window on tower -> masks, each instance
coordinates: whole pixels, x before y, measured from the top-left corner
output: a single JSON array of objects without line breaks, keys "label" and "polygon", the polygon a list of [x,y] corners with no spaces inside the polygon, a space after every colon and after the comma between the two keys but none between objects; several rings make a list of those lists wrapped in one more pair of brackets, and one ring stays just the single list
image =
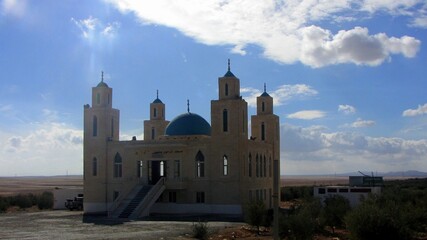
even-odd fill
[{"label": "window on tower", "polygon": [[97,176],[97,172],[98,168],[97,159],[95,156],[92,161],[92,176]]},{"label": "window on tower", "polygon": [[100,94],[98,93],[97,92],[96,99],[97,104],[100,104]]},{"label": "window on tower", "polygon": [[251,177],[252,177],[252,159],[251,154],[249,154],[248,161],[248,176]]},{"label": "window on tower", "polygon": [[223,132],[228,132],[228,113],[227,109],[224,109],[223,112]]},{"label": "window on tower", "polygon": [[153,111],[153,117],[156,118],[157,116],[157,108],[154,108]]},{"label": "window on tower", "polygon": [[265,139],[265,126],[264,121],[261,125],[261,140],[264,141]]},{"label": "window on tower", "polygon": [[96,137],[97,135],[97,124],[98,126],[97,121],[97,117],[95,116],[93,116],[93,136]]},{"label": "window on tower", "polygon": [[225,85],[225,96],[228,96],[228,91],[229,91],[227,82]]},{"label": "window on tower", "polygon": [[262,102],[262,112],[266,111],[265,110],[265,104],[266,103]]}]

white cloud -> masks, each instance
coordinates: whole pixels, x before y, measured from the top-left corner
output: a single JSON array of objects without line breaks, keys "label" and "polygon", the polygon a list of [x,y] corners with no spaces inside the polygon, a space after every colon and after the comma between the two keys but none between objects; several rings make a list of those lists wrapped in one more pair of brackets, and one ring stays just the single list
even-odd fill
[{"label": "white cloud", "polygon": [[421,106],[420,104],[417,109],[408,109],[406,110],[401,114],[405,117],[411,117],[419,115],[427,114],[427,103]]},{"label": "white cloud", "polygon": [[305,111],[301,111],[297,112],[287,115],[287,118],[294,119],[311,120],[325,117],[326,115],[326,113],[322,111],[316,110],[303,110]]},{"label": "white cloud", "polygon": [[351,124],[351,127],[355,128],[370,127],[374,125],[375,125],[375,121],[369,120],[363,120],[359,118],[356,121]]},{"label": "white cloud", "polygon": [[105,37],[109,37],[109,38],[113,37],[117,34],[117,30],[120,26],[119,22],[114,22],[105,24],[100,20],[91,16],[90,16],[86,19],[82,19],[78,20],[71,17],[71,21],[81,30],[81,33],[83,38],[89,40],[87,41],[93,42],[100,38]]},{"label": "white cloud", "polygon": [[[367,28],[357,27],[347,30],[342,30],[335,34],[319,25],[323,20],[342,21],[352,21],[360,15],[368,17],[379,11],[395,15],[415,11],[411,8],[422,0],[404,2],[388,1],[384,4],[379,1],[365,1],[361,3],[357,1],[279,1],[269,0],[256,2],[247,0],[237,1],[221,1],[209,0],[203,1],[191,0],[179,2],[169,0],[149,2],[145,2],[126,0],[107,0],[124,13],[132,12],[144,24],[158,24],[177,29],[186,35],[202,43],[209,45],[231,45],[231,52],[243,55],[247,54],[246,46],[251,45],[259,46],[263,51],[264,56],[278,62],[288,64],[299,62],[312,67],[321,67],[333,64],[350,63],[361,65],[376,66],[391,58],[392,54],[401,54],[406,57],[414,57],[419,50],[420,41],[410,36],[388,37],[384,32],[370,35]],[[343,13],[351,17],[342,18]]]},{"label": "white cloud", "polygon": [[0,150],[0,166],[7,166],[0,169],[0,176],[27,175],[53,175],[64,174],[68,172],[71,174],[82,174],[82,163],[83,131],[79,130],[62,123],[54,122],[44,122],[46,123],[32,124],[32,130],[22,133],[11,133],[0,130],[0,141],[1,145]]},{"label": "white cloud", "polygon": [[354,114],[356,112],[356,108],[350,105],[339,105],[338,107],[338,111],[341,112],[343,112],[345,114]]},{"label": "white cloud", "polygon": [[398,171],[418,169],[427,169],[427,163],[424,158],[427,154],[427,140],[410,140],[399,138],[371,137],[362,135],[354,132],[328,132],[328,129],[320,126],[315,126],[304,128],[287,124],[281,125],[281,162],[282,174],[328,174],[348,172],[353,172],[359,170],[378,171],[382,172],[393,171]]},{"label": "white cloud", "polygon": [[[284,104],[289,101],[296,99],[300,99],[308,97],[317,96],[318,92],[310,86],[305,84],[295,84],[293,85],[281,85],[276,89],[272,91],[267,91],[269,95],[273,98],[274,104],[275,106],[279,106]],[[252,107],[256,107],[256,98],[262,94],[261,90],[249,87],[245,88],[241,88],[241,92],[244,99],[248,102],[248,106]]]},{"label": "white cloud", "polygon": [[27,1],[25,0],[3,0],[1,3],[1,8],[2,14],[7,15],[8,15],[20,18],[24,16],[26,16],[25,15],[27,11]]}]

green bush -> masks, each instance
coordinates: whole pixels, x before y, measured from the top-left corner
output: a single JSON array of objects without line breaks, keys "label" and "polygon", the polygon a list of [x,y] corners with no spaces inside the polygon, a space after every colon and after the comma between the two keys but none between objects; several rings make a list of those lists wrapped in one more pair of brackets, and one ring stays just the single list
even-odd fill
[{"label": "green bush", "polygon": [[40,210],[45,209],[51,209],[53,207],[53,203],[54,201],[52,192],[44,192],[38,197],[37,204],[37,205]]},{"label": "green bush", "polygon": [[0,212],[6,212],[6,211],[10,206],[9,199],[5,197],[0,197]]},{"label": "green bush", "polygon": [[322,227],[319,221],[319,216],[321,212],[321,204],[319,199],[315,198],[307,198],[300,206],[296,208],[291,210],[286,216],[284,215],[281,216],[279,226],[279,232],[281,237],[286,237],[290,239],[312,239],[315,233],[321,231]]},{"label": "green bush", "polygon": [[247,205],[245,211],[245,221],[252,226],[256,226],[258,234],[260,233],[260,227],[261,225],[265,225],[266,219],[266,210],[264,202],[260,200],[256,201],[250,201]]},{"label": "green bush", "polygon": [[17,195],[12,198],[11,205],[17,206],[22,209],[24,209],[29,208],[33,206],[33,203],[30,195],[24,195],[21,194]]},{"label": "green bush", "polygon": [[335,227],[343,227],[344,225],[344,218],[349,211],[351,210],[350,205],[348,200],[342,196],[338,195],[334,195],[325,199],[323,203],[323,208],[321,212],[321,217],[323,221],[323,223],[331,228],[334,234],[334,231]]},{"label": "green bush", "polygon": [[193,223],[193,228],[192,226],[193,233],[193,237],[197,239],[207,239],[208,233],[208,224],[205,222],[200,222],[200,221],[197,223]]},{"label": "green bush", "polygon": [[394,202],[388,201],[384,203],[375,197],[372,197],[365,201],[348,214],[345,220],[347,227],[350,232],[353,239],[358,239],[362,240],[367,239],[412,239],[413,232],[405,219],[404,214],[405,209],[398,205]]}]

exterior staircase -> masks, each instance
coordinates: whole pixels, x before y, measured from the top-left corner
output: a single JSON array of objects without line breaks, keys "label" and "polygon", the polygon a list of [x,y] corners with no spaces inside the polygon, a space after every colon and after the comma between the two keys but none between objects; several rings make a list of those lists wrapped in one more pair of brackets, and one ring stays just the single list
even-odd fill
[{"label": "exterior staircase", "polygon": [[142,186],[140,185],[135,187],[134,190],[125,197],[123,199],[119,199],[115,206],[119,207],[115,207],[110,216],[114,218],[120,218],[124,219],[126,218],[131,219],[135,219],[141,217],[148,216],[150,209],[165,189],[165,179],[161,178],[155,185],[146,185]]},{"label": "exterior staircase", "polygon": [[118,217],[121,218],[128,218],[138,206],[141,202],[146,196],[151,189],[153,187],[149,185],[145,186],[143,186],[136,195],[129,203],[126,208],[122,211]]}]

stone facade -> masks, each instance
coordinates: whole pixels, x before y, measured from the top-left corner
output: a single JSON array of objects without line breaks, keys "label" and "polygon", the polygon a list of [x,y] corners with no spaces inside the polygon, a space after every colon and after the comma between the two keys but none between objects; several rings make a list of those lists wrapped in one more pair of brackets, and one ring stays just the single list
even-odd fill
[{"label": "stone facade", "polygon": [[155,204],[150,205],[149,212],[173,214],[190,213],[217,214],[241,214],[246,203],[252,200],[262,200],[268,208],[272,208],[273,180],[273,162],[280,160],[279,117],[273,114],[273,99],[265,92],[257,98],[257,114],[251,117],[251,137],[248,137],[248,104],[240,95],[240,80],[228,69],[227,73],[218,79],[219,99],[211,101],[211,125],[197,114],[187,112],[170,121],[165,120],[166,105],[157,97],[150,105],[150,119],[144,122],[144,140],[119,141],[119,110],[112,108],[112,88],[102,81],[92,89],[92,106],[84,105],[84,213],[111,213],[138,187],[155,184],[161,179],[165,187]]}]

